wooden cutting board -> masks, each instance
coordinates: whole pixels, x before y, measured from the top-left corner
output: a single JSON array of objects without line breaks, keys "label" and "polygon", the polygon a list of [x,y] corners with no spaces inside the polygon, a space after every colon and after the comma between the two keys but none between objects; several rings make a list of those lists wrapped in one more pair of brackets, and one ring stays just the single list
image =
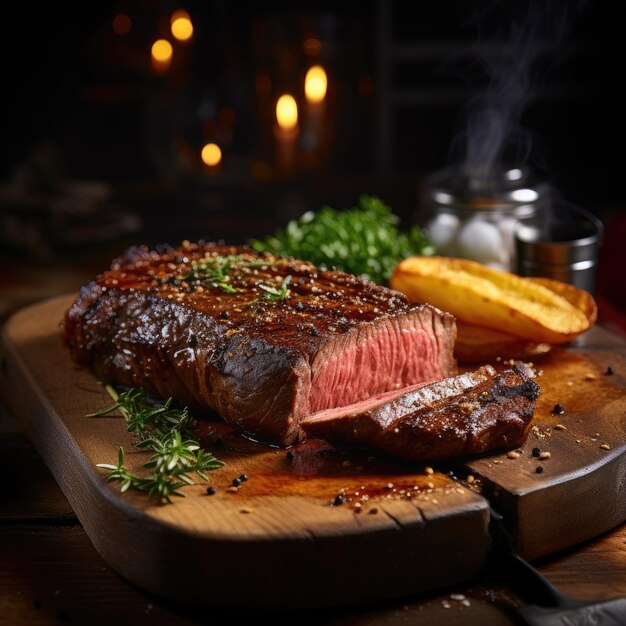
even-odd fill
[{"label": "wooden cutting board", "polygon": [[[98,552],[122,576],[153,593],[184,602],[255,607],[303,607],[332,606],[401,596],[473,579],[484,565],[490,549],[488,529],[490,500],[505,516],[520,548],[530,558],[548,554],[598,534],[626,520],[626,345],[599,328],[593,329],[580,346],[556,350],[540,362],[542,394],[535,416],[535,428],[515,459],[504,453],[453,466],[427,467],[420,463],[399,463],[371,454],[338,449],[312,439],[289,452],[245,442],[216,421],[202,422],[203,444],[225,463],[209,475],[216,495],[207,495],[205,485],[186,487],[186,496],[169,505],[150,504],[142,493],[119,493],[119,483],[107,483],[97,463],[116,463],[118,446],[124,447],[128,469],[139,471],[147,456],[134,448],[121,418],[88,418],[84,415],[112,404],[108,395],[89,372],[74,367],[61,343],[57,326],[74,296],[50,299],[18,312],[5,325],[0,354],[0,384],[5,397],[62,488]],[[232,480],[245,473],[249,478],[237,489],[232,487]],[[531,454],[534,447],[552,455],[543,461]],[[550,410],[559,401],[566,412],[556,417]],[[331,504],[339,493],[346,497],[345,504]],[[605,375],[609,363],[616,373]]]}]

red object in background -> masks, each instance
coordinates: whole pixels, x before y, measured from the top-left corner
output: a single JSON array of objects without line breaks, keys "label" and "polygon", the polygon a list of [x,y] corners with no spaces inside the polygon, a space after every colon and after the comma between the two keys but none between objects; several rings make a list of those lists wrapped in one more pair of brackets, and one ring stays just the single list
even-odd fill
[{"label": "red object in background", "polygon": [[622,213],[614,216],[605,222],[605,233],[603,243],[599,251],[598,266],[596,280],[596,300],[598,307],[598,322],[606,328],[626,337],[626,214]]}]

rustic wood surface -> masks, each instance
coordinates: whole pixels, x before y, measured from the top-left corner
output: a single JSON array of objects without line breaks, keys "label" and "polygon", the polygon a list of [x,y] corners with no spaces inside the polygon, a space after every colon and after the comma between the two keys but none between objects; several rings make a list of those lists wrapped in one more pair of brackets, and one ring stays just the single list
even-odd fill
[{"label": "rustic wood surface", "polygon": [[[120,493],[118,484],[106,482],[96,463],[116,463],[118,446],[125,448],[127,468],[138,473],[149,455],[132,447],[133,440],[120,417],[85,418],[87,414],[112,404],[105,390],[88,371],[75,368],[61,342],[58,325],[73,296],[54,298],[23,310],[5,325],[2,385],[15,413],[21,418],[28,435],[48,465],[99,553],[120,573],[143,588],[176,600],[222,606],[237,600],[243,605],[269,607],[329,606],[401,596],[476,578],[489,551],[488,504],[478,493],[457,484],[449,475],[428,473],[424,465],[399,467],[366,454],[355,456],[313,440],[292,450],[293,460],[287,460],[285,451],[245,442],[223,431],[218,454],[226,465],[210,475],[217,493],[209,498],[204,484],[185,488],[186,497],[168,506],[156,505],[139,492]],[[181,577],[176,567],[179,553],[187,554],[187,576]],[[250,478],[234,492],[231,481],[244,473]],[[237,579],[249,589],[243,598],[231,581]],[[349,502],[335,507],[330,502],[342,492]],[[223,425],[211,422],[208,444]],[[295,578],[288,563],[299,563],[303,573]],[[212,581],[216,561],[222,576]],[[429,563],[429,568],[415,568],[415,562]]]},{"label": "rustic wood surface", "polygon": [[[465,584],[385,602],[370,602],[341,608],[311,611],[271,611],[250,613],[240,609],[236,601],[227,609],[196,609],[164,600],[128,583],[106,564],[98,554],[54,479],[23,433],[17,421],[6,413],[0,413],[0,449],[4,463],[13,470],[1,474],[0,491],[3,495],[0,511],[0,624],[43,626],[62,624],[118,624],[185,626],[210,623],[247,624],[265,617],[277,624],[369,626],[404,626],[411,624],[430,626],[513,626],[515,622],[508,610],[520,601],[514,590],[503,585],[499,575],[487,569],[475,580]],[[538,562],[539,569],[562,591],[580,599],[605,599],[626,594],[626,529],[625,525],[590,542]],[[450,598],[450,594],[464,594],[470,606]],[[27,515],[23,503],[31,500]]]},{"label": "rustic wood surface", "polygon": [[[2,494],[8,493],[0,508],[0,615],[10,623],[54,623],[60,621],[99,623],[116,619],[132,618],[134,623],[199,623],[207,619],[207,612],[167,602],[125,582],[105,565],[73,515],[72,510],[27,440],[9,419],[8,426],[0,429],[0,440],[6,461],[15,471],[2,477]],[[337,609],[269,614],[276,621],[296,619],[304,623],[389,624],[404,623],[445,624],[513,624],[505,608],[516,600],[512,591],[494,582],[488,570],[468,584],[445,588],[438,592],[405,597],[399,600],[364,604]],[[540,567],[563,591],[580,598],[610,597],[626,593],[626,535],[622,527],[610,534],[541,562]],[[211,609],[211,615],[223,621],[245,622],[248,616],[237,610]],[[469,602],[470,607],[448,596],[454,592],[463,593]],[[233,597],[232,606],[240,607],[246,603]],[[235,584],[240,598],[246,595],[246,590]],[[598,328],[594,336],[604,339],[606,334]],[[283,565],[293,573],[293,560]],[[430,563],[415,568],[428,570]]]},{"label": "rustic wood surface", "polygon": [[[534,366],[543,374],[538,378],[542,391],[537,403],[531,432],[525,444],[510,454],[491,455],[468,463],[468,469],[482,481],[484,493],[496,508],[504,514],[515,535],[518,551],[528,559],[535,559],[587,540],[626,521],[626,377],[626,343],[597,327],[566,348],[553,348],[549,354],[535,358]],[[554,409],[559,403],[564,411],[555,413]],[[558,515],[547,513],[558,510]]]}]

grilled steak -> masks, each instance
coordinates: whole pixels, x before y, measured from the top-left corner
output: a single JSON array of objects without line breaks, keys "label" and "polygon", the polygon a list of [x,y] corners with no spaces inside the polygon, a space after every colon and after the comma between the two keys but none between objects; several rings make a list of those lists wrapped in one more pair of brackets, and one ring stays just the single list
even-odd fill
[{"label": "grilled steak", "polygon": [[363,403],[348,410],[328,410],[304,419],[300,424],[309,436],[321,438],[335,444],[352,445],[380,450],[398,457],[413,460],[442,460],[520,445],[526,438],[540,389],[534,379],[534,372],[523,363],[518,363],[498,375],[492,367],[484,367],[474,372],[422,386],[391,401]]},{"label": "grilled steak", "polygon": [[153,250],[142,247],[131,249],[108,270],[83,287],[61,324],[62,335],[74,360],[90,368],[100,379],[143,388],[164,397],[174,396],[182,404],[214,410],[235,429],[254,439],[287,445],[305,437],[299,422],[310,414],[380,396],[390,399],[417,383],[437,380],[457,373],[453,350],[456,334],[455,318],[430,306],[410,303],[403,294],[340,271],[323,271],[307,262],[255,253],[247,247],[184,243],[181,247]]}]

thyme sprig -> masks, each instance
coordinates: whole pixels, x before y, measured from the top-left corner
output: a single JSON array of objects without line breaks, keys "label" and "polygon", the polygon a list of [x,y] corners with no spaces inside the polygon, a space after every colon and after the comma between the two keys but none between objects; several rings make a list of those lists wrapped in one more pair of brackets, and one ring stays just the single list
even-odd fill
[{"label": "thyme sprig", "polygon": [[288,275],[283,280],[279,288],[259,282],[258,287],[264,291],[263,299],[273,301],[278,301],[286,299],[290,296],[291,292],[288,286],[292,279],[292,275]]},{"label": "thyme sprig", "polygon": [[128,431],[133,433],[137,439],[136,447],[153,453],[143,467],[154,471],[150,475],[140,476],[129,471],[124,464],[124,452],[120,446],[118,453],[118,465],[104,464],[96,465],[108,471],[107,481],[121,481],[121,493],[126,492],[131,487],[148,493],[148,497],[157,499],[163,504],[172,502],[171,495],[183,496],[179,489],[187,485],[196,484],[191,476],[196,475],[203,481],[209,481],[206,472],[217,469],[224,464],[215,457],[202,449],[193,434],[191,428],[193,420],[186,407],[181,409],[173,406],[173,399],[169,398],[162,404],[152,403],[141,389],[130,389],[119,394],[112,385],[106,383],[105,388],[115,401],[113,405],[99,411],[88,414],[88,417],[102,417],[117,411],[124,417]]}]

